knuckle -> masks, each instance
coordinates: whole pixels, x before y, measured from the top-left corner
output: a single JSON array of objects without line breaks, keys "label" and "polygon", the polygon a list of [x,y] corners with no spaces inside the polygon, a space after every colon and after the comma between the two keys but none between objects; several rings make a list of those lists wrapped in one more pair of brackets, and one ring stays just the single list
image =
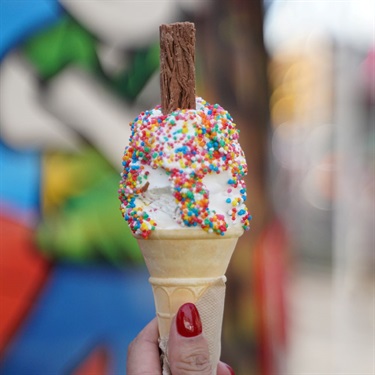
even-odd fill
[{"label": "knuckle", "polygon": [[212,375],[212,371],[210,359],[208,353],[204,353],[196,351],[197,352],[192,352],[187,355],[183,355],[177,363],[175,363],[175,368],[176,374],[181,375],[190,375],[194,374],[205,375]]}]

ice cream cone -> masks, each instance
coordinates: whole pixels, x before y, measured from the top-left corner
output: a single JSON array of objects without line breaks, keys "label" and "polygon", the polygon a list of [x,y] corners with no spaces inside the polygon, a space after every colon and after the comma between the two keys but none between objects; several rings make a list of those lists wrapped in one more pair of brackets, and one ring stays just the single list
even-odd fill
[{"label": "ice cream cone", "polygon": [[[230,228],[223,236],[212,233],[208,233],[199,228],[188,228],[177,230],[155,230],[148,240],[138,238],[138,242],[150,275],[150,280],[153,290],[160,335],[160,346],[165,354],[172,319],[182,304],[189,302],[196,304],[201,317],[204,333],[208,341],[212,366],[215,374],[220,355],[221,345],[221,330],[224,306],[225,288],[226,279],[225,274],[238,239],[244,231],[241,227]],[[164,364],[163,374],[169,374],[167,357]]]}]

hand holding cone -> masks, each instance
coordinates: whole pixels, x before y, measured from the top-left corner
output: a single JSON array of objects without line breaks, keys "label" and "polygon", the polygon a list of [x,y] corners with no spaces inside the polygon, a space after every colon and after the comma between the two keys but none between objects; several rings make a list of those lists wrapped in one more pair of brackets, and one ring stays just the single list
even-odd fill
[{"label": "hand holding cone", "polygon": [[[172,319],[181,305],[188,302],[193,303],[197,306],[202,320],[203,332],[208,342],[211,359],[212,368],[216,369],[220,358],[221,346],[221,331],[224,306],[226,277],[224,275],[228,266],[239,236],[243,233],[243,228],[236,228],[219,237],[215,234],[210,234],[199,229],[186,228],[181,230],[156,230],[148,240],[137,239],[150,274],[150,280],[153,290],[160,334],[160,346],[165,356]],[[163,375],[169,375],[168,359],[164,357]]]}]

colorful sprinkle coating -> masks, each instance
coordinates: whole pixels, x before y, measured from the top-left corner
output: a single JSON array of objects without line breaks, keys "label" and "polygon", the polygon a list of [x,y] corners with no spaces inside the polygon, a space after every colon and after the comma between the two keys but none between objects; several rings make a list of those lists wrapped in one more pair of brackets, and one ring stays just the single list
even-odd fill
[{"label": "colorful sprinkle coating", "polygon": [[[168,178],[178,213],[176,221],[180,225],[190,227],[200,227],[205,231],[225,235],[230,220],[233,225],[239,222],[246,231],[250,228],[250,216],[244,203],[246,199],[246,190],[243,178],[247,172],[246,160],[238,141],[239,134],[230,114],[218,104],[211,105],[198,96],[196,103],[196,110],[177,110],[168,115],[163,115],[159,105],[151,110],[143,112],[131,123],[131,135],[129,145],[125,149],[122,162],[123,168],[118,194],[121,202],[120,211],[134,233],[145,238],[158,226],[151,212],[146,212],[144,205],[137,204],[138,198],[145,197],[148,188],[153,189],[148,182],[150,171],[162,169]],[[208,175],[219,174],[228,171],[230,177],[223,189],[225,193],[224,203],[229,211],[220,213],[210,207],[210,193],[202,179]],[[240,194],[234,195],[234,190]]]}]

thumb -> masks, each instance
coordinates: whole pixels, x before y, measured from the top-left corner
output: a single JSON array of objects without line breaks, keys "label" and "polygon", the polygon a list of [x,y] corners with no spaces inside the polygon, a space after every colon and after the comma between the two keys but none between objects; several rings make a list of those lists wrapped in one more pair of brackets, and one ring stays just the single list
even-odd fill
[{"label": "thumb", "polygon": [[172,324],[168,344],[168,357],[172,374],[175,375],[212,375],[212,371],[208,346],[207,342],[202,333],[202,325],[198,311],[194,304],[190,303],[186,303],[180,307]]}]

